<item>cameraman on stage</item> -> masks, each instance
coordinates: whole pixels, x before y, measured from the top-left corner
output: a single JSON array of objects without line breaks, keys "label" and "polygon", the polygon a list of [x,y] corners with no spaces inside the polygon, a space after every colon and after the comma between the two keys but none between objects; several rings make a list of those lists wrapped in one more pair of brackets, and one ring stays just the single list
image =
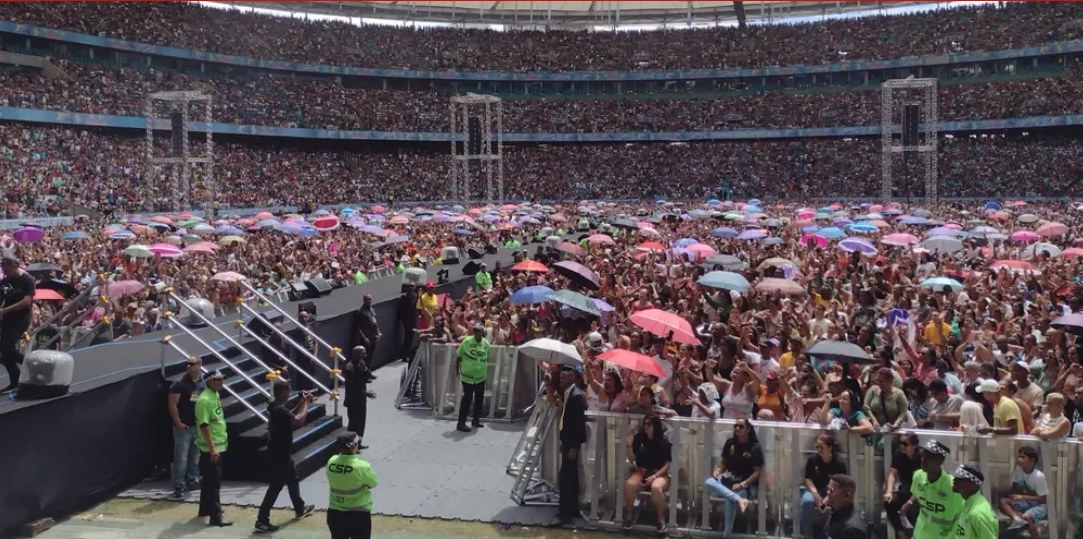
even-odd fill
[{"label": "cameraman on stage", "polygon": [[0,282],[0,295],[4,304],[0,309],[0,360],[9,375],[9,384],[1,392],[6,392],[16,389],[19,382],[20,370],[19,366],[23,361],[23,355],[19,348],[20,342],[30,325],[32,303],[36,285],[33,277],[20,268],[20,261],[12,257],[5,256],[0,261],[3,278]]},{"label": "cameraman on stage", "polygon": [[312,513],[314,505],[306,505],[300,495],[299,478],[292,457],[293,431],[305,424],[309,405],[314,399],[312,392],[304,392],[293,411],[286,410],[286,405],[291,393],[291,386],[287,380],[280,378],[275,381],[273,388],[273,401],[268,408],[268,422],[269,436],[267,458],[269,481],[268,489],[260,507],[254,529],[259,532],[272,532],[280,528],[269,522],[270,512],[283,486],[287,487],[297,519]]}]

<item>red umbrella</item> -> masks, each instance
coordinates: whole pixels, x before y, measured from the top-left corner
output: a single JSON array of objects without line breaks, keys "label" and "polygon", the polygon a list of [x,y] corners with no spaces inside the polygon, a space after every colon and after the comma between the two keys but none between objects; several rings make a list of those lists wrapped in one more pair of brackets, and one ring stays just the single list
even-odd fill
[{"label": "red umbrella", "polygon": [[643,251],[665,251],[666,249],[661,243],[652,241],[648,241],[640,244],[635,248]]},{"label": "red umbrella", "polygon": [[1034,264],[1026,261],[1018,260],[998,260],[989,265],[991,269],[998,270],[1002,268],[1007,268],[1019,271],[1033,271],[1037,269]]},{"label": "red umbrella", "polygon": [[320,230],[332,230],[336,228],[341,224],[338,218],[332,215],[328,215],[317,218],[313,223],[314,227]]},{"label": "red umbrella", "polygon": [[561,242],[554,247],[556,250],[577,256],[582,256],[586,253],[582,248],[575,244],[570,242]]},{"label": "red umbrella", "polygon": [[546,265],[536,261],[530,260],[526,260],[516,264],[512,267],[512,271],[535,272],[544,273],[548,271],[548,267]]},{"label": "red umbrella", "polygon": [[655,335],[666,338],[672,331],[674,341],[686,344],[697,345],[701,343],[695,335],[689,323],[675,313],[658,309],[648,309],[634,314],[629,318],[634,324]]},{"label": "red umbrella", "polygon": [[39,288],[35,290],[34,296],[34,300],[45,301],[62,301],[66,298],[55,290]]},{"label": "red umbrella", "polygon": [[665,373],[661,367],[651,357],[632,351],[621,349],[613,349],[596,356],[601,360],[613,363],[623,368],[652,375],[661,378],[665,378]]}]

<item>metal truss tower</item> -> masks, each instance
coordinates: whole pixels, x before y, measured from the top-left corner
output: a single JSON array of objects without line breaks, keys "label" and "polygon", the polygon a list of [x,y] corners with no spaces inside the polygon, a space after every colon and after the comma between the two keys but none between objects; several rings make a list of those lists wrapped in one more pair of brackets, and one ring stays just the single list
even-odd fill
[{"label": "metal truss tower", "polygon": [[467,203],[475,199],[473,181],[476,176],[479,181],[484,177],[485,185],[484,201],[491,203],[504,200],[503,143],[502,100],[495,96],[469,93],[463,96],[451,96],[450,101],[452,175],[450,189],[450,199]]},{"label": "metal truss tower", "polygon": [[[206,198],[203,202],[208,218],[212,217],[215,210],[214,150],[211,124],[213,119],[212,96],[202,91],[164,91],[150,94],[146,97],[145,107],[146,129],[146,161],[145,188],[151,205],[156,201],[165,202],[166,208],[148,208],[153,211],[163,209],[181,211],[199,208],[193,194],[193,173],[202,171]],[[204,150],[198,154],[192,154],[189,142],[189,134],[193,132],[192,115],[199,119],[205,127],[205,139]],[[166,130],[172,135],[170,147],[164,151],[155,147],[155,129]],[[173,119],[179,114],[179,126]]]},{"label": "metal truss tower", "polygon": [[[894,184],[892,174],[896,154],[903,155],[908,152],[914,152],[924,159],[924,188],[926,201],[935,203],[938,197],[938,123],[937,78],[927,79],[897,79],[885,81],[882,85],[882,122],[881,127],[882,149],[882,167],[881,198],[887,200],[893,197]],[[916,144],[904,145],[899,127],[903,123],[896,116],[900,109],[896,105],[895,92],[900,91],[907,92],[911,90],[920,90],[922,94],[919,123],[918,139]]]}]

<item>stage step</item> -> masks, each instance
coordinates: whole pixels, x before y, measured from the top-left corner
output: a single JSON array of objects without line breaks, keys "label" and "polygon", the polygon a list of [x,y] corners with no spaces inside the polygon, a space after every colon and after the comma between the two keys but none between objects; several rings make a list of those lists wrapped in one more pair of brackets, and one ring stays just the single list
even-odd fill
[{"label": "stage step", "polygon": [[[228,418],[229,427],[232,434],[230,438],[230,458],[225,473],[228,478],[236,480],[266,481],[268,426],[257,419],[248,409],[244,412]],[[310,406],[305,425],[294,431],[293,456],[299,474],[302,478],[320,469],[333,452],[334,438],[342,426],[342,418],[327,415],[329,411],[324,404],[317,403]],[[291,411],[297,398],[295,394],[288,407]],[[266,406],[262,406],[261,412],[266,411]]]}]

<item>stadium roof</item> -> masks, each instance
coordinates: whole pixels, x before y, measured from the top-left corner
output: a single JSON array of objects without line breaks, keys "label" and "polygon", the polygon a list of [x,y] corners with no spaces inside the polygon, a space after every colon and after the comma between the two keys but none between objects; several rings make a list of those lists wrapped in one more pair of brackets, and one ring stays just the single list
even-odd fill
[{"label": "stadium roof", "polygon": [[[344,2],[320,1],[282,2],[244,2],[245,6],[286,11],[369,19],[381,19],[466,25],[500,25],[518,27],[592,28],[599,27],[634,27],[644,25],[662,25],[670,27],[728,24],[735,24],[737,20],[735,5],[742,2],[722,1],[508,1],[425,1],[407,0],[403,1],[366,1]],[[801,17],[816,17],[859,12],[873,12],[915,5],[921,2],[883,2],[745,1],[743,6],[749,23]]]}]

